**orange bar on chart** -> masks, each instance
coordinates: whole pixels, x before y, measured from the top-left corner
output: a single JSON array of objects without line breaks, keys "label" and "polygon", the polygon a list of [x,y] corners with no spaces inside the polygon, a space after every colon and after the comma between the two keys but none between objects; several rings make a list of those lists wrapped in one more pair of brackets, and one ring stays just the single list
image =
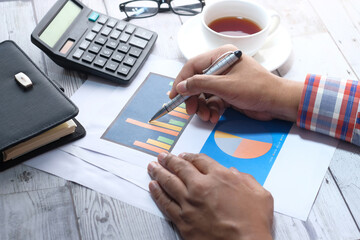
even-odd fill
[{"label": "orange bar on chart", "polygon": [[173,130],[177,131],[181,131],[182,129],[181,127],[172,125],[167,123],[157,121],[153,121],[152,120],[151,125],[155,125],[161,127],[162,127]]},{"label": "orange bar on chart", "polygon": [[167,152],[167,151],[158,147],[153,146],[145,143],[143,143],[139,141],[135,141],[133,144],[136,146],[149,150],[155,152],[159,153],[163,152]]},{"label": "orange bar on chart", "polygon": [[180,107],[176,107],[174,110],[182,113],[187,114],[186,109]]},{"label": "orange bar on chart", "polygon": [[149,129],[160,132],[168,134],[175,136],[178,136],[179,132],[174,131],[172,130],[166,129],[149,124],[145,123],[129,118],[127,118],[126,121],[127,122],[141,127]]},{"label": "orange bar on chart", "polygon": [[160,147],[164,149],[169,150],[171,147],[171,145],[160,142],[152,139],[148,139],[146,143],[157,146],[158,147]]},{"label": "orange bar on chart", "polygon": [[173,111],[172,111],[167,114],[174,116],[188,120],[190,117],[190,115],[187,115],[179,112]]}]

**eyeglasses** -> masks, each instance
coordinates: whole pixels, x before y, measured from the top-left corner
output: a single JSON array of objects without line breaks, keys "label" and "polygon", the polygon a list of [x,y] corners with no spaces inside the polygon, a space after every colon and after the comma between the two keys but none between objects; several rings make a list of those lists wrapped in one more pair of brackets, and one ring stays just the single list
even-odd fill
[{"label": "eyeglasses", "polygon": [[[120,11],[125,13],[128,19],[141,18],[145,18],[150,17],[155,15],[159,12],[165,12],[170,10],[176,14],[181,15],[192,16],[202,12],[202,10],[205,5],[205,0],[133,0],[119,4]],[[167,8],[161,7],[163,3],[167,4],[169,6]]]}]

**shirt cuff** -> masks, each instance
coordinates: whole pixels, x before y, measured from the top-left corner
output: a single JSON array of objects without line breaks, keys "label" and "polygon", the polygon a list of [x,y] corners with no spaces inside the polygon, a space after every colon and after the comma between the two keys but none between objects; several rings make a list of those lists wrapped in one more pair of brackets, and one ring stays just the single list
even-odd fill
[{"label": "shirt cuff", "polygon": [[360,117],[359,110],[360,86],[358,85],[358,81],[335,78],[312,74],[308,74],[306,78],[298,111],[297,124],[299,127],[324,134],[359,145],[360,145]]}]

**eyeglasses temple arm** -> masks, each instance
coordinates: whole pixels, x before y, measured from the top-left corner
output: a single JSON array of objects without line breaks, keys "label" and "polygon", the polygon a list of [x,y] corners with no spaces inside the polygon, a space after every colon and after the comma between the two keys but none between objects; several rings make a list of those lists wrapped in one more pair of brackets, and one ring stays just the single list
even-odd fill
[{"label": "eyeglasses temple arm", "polygon": [[197,4],[193,4],[180,7],[176,7],[176,9],[178,9],[184,11],[190,12],[196,14],[200,12],[198,11],[193,10],[191,9],[201,8],[202,3],[195,3]]}]

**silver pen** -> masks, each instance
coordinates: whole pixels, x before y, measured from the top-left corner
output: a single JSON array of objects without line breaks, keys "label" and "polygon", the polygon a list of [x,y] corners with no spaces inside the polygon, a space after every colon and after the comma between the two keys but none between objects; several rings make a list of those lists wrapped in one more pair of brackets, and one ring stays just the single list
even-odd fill
[{"label": "silver pen", "polygon": [[[205,75],[215,75],[220,74],[222,73],[236,62],[239,60],[242,55],[242,51],[238,50],[233,52],[228,52],[219,57],[215,62],[206,69],[203,71]],[[179,94],[176,97],[167,103],[151,118],[149,122],[153,121],[163,116],[171,111],[177,107],[181,104],[191,96],[183,96]]]}]

